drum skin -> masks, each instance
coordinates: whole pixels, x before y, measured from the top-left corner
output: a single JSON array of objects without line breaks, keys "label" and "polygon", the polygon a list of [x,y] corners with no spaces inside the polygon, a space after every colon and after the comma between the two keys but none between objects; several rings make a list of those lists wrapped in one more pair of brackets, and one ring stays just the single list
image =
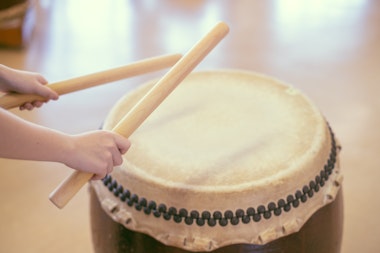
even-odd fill
[{"label": "drum skin", "polygon": [[[210,252],[217,253],[340,253],[343,225],[343,196],[341,188],[334,201],[317,211],[298,232],[292,234],[278,239],[264,245],[239,244],[226,246]],[[186,253],[191,252],[178,248],[164,245],[153,238],[147,235],[129,230],[122,225],[114,221],[104,212],[92,187],[90,187],[90,204],[92,235],[93,244],[95,253],[180,253]]]}]

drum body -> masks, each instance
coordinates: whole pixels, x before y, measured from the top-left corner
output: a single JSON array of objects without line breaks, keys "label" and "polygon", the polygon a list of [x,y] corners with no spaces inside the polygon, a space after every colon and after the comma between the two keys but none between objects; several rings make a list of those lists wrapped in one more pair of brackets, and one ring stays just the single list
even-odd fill
[{"label": "drum body", "polygon": [[[343,222],[342,178],[338,158],[340,147],[331,128],[316,107],[297,90],[272,78],[249,72],[222,70],[218,71],[193,73],[178,87],[130,138],[132,146],[124,157],[124,162],[102,181],[91,182],[91,219],[93,240],[95,252],[170,252],[174,253],[197,252],[236,253],[265,252],[308,252],[340,253]],[[104,129],[111,129],[126,112],[154,85],[152,81],[124,97],[114,106],[104,124]]]}]

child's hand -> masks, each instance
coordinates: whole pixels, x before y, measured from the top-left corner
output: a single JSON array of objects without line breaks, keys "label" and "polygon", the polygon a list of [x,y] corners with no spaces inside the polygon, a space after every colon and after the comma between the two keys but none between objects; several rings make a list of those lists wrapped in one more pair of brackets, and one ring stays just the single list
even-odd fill
[{"label": "child's hand", "polygon": [[[39,95],[45,98],[46,102],[52,99],[57,100],[59,96],[56,92],[45,86],[48,82],[43,76],[37,73],[25,71],[18,70],[7,67],[3,65],[0,65],[0,90],[6,92],[13,92],[29,94],[34,94]],[[20,106],[20,110],[26,109],[30,110],[36,107],[40,107],[44,102],[42,101],[33,101],[24,104]]]},{"label": "child's hand", "polygon": [[83,134],[72,136],[70,147],[67,153],[64,154],[63,163],[72,168],[80,171],[94,173],[93,179],[96,180],[104,178],[108,174],[112,172],[114,166],[122,164],[122,155],[130,148],[130,143],[128,139],[123,137],[120,135],[107,131],[94,131]]},{"label": "child's hand", "polygon": [[[58,95],[56,92],[45,86],[48,82],[43,76],[37,73],[30,72],[17,70],[14,70],[16,73],[11,81],[13,84],[13,92],[32,94],[36,94],[41,96],[47,99],[46,101],[50,100],[50,99],[54,100],[58,100]],[[41,107],[44,102],[40,101],[32,101],[34,102],[29,102],[22,105],[20,107],[21,110],[28,109],[26,110],[31,110],[35,107]]]}]

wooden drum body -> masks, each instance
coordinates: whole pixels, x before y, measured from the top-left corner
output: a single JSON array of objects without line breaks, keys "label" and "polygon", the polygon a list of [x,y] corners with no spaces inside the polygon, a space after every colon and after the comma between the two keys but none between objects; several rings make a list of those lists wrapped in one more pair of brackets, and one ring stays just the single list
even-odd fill
[{"label": "wooden drum body", "polygon": [[[340,252],[343,219],[342,178],[338,162],[339,146],[330,127],[316,107],[299,91],[274,79],[253,73],[240,71],[223,71],[191,73],[182,83],[141,126],[130,138],[132,146],[124,157],[123,165],[115,168],[113,173],[101,181],[91,182],[91,219],[93,239],[95,252],[215,252],[219,253],[238,252],[280,252],[335,253]],[[152,81],[121,99],[111,111],[105,122],[104,129],[111,129],[149,89],[156,82]]]}]

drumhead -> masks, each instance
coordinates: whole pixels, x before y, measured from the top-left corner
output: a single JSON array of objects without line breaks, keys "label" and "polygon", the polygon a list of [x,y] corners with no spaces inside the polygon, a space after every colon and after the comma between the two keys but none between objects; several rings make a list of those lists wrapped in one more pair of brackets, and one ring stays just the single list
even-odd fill
[{"label": "drumhead", "polygon": [[[256,73],[231,70],[195,72],[187,77],[129,138],[132,144],[131,148],[124,156],[124,163],[102,181],[92,182],[103,208],[116,221],[130,229],[148,234],[165,244],[193,251],[208,251],[227,245],[239,243],[263,244],[299,230],[314,212],[334,200],[342,179],[337,160],[339,148],[331,129],[321,113],[302,93],[285,83]],[[158,80],[153,80],[120,99],[109,113],[103,128],[109,131]]]}]

